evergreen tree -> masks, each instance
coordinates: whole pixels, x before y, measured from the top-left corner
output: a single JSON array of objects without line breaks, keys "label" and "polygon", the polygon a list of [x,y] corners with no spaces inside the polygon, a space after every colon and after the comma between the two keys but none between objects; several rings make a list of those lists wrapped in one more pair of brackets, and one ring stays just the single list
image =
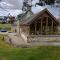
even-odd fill
[{"label": "evergreen tree", "polygon": [[43,0],[47,3],[45,4],[51,5],[49,4],[54,4],[54,1],[56,0]]}]

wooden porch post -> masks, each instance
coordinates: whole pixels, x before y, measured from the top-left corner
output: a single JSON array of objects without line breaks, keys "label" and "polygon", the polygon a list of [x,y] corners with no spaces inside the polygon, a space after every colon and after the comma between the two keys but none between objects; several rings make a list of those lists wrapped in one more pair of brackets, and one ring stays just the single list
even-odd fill
[{"label": "wooden porch post", "polygon": [[43,23],[43,19],[41,17],[41,35],[42,33],[43,24],[42,26]]},{"label": "wooden porch post", "polygon": [[46,34],[48,34],[48,17],[46,17]]},{"label": "wooden porch post", "polygon": [[51,30],[53,33],[53,19],[52,22],[52,26]]},{"label": "wooden porch post", "polygon": [[35,36],[36,34],[36,25],[37,25],[35,20]]}]

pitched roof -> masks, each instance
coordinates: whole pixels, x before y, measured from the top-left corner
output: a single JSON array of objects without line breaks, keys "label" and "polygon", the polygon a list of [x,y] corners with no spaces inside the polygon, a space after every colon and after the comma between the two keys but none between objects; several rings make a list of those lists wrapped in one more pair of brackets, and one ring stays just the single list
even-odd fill
[{"label": "pitched roof", "polygon": [[33,12],[29,10],[27,10],[27,11],[23,13],[18,15],[18,19],[21,21],[21,20],[25,20],[34,14],[33,13]]},{"label": "pitched roof", "polygon": [[47,12],[51,17],[51,18],[57,22],[57,24],[59,24],[58,20],[45,8],[45,9],[36,14],[35,14],[32,16],[28,18],[21,21],[20,20],[20,25],[29,25],[36,19],[40,16],[42,15],[40,14],[44,14],[42,13]]},{"label": "pitched roof", "polygon": [[31,9],[34,14],[35,14],[41,11],[46,8],[47,8],[52,15],[58,19],[60,16],[60,14],[59,7],[60,9],[59,5],[59,3],[57,8],[56,5],[51,5],[39,6],[37,4],[35,8],[35,6],[31,7],[33,8]]}]

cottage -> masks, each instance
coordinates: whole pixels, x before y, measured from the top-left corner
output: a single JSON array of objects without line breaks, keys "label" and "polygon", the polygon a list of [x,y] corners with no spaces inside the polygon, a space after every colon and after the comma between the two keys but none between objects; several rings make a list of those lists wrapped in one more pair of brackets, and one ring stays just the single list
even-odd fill
[{"label": "cottage", "polygon": [[[54,35],[58,33],[56,32],[60,32],[60,28],[59,30],[60,26],[59,24],[60,24],[58,20],[46,9],[43,10],[39,12],[40,13],[35,14],[30,17],[26,19],[24,19],[21,21],[20,22],[20,30],[19,28],[20,32],[20,36],[26,41],[28,41],[28,37],[33,35],[33,36],[37,37],[35,36],[44,35]],[[59,27],[59,28],[58,29],[58,27]]]},{"label": "cottage", "polygon": [[60,11],[59,10],[60,6],[58,7],[55,6],[57,5],[52,6],[54,5],[49,5],[41,6],[35,5],[37,6],[28,7],[31,9],[27,9],[27,11],[26,12],[21,14],[19,17],[21,17],[18,19],[20,20],[16,22],[18,23],[14,22],[16,23],[12,25],[14,25],[12,28],[13,31],[19,34],[20,38],[21,36],[23,40],[27,42],[35,42],[39,41],[37,42],[42,41],[60,41]]}]

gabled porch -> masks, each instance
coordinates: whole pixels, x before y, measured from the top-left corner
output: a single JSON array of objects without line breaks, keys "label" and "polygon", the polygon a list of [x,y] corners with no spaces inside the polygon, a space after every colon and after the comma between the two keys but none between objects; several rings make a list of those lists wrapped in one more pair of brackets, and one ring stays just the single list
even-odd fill
[{"label": "gabled porch", "polygon": [[50,35],[55,33],[59,30],[57,28],[58,26],[58,25],[55,20],[54,20],[50,17],[46,16],[48,17],[45,16],[44,17],[40,17],[36,20],[34,20],[30,26],[30,35]]},{"label": "gabled porch", "polygon": [[34,21],[30,22],[30,35],[52,35],[57,34],[58,30],[59,23],[57,19],[47,10],[43,10],[43,11],[36,15],[33,20]]}]

